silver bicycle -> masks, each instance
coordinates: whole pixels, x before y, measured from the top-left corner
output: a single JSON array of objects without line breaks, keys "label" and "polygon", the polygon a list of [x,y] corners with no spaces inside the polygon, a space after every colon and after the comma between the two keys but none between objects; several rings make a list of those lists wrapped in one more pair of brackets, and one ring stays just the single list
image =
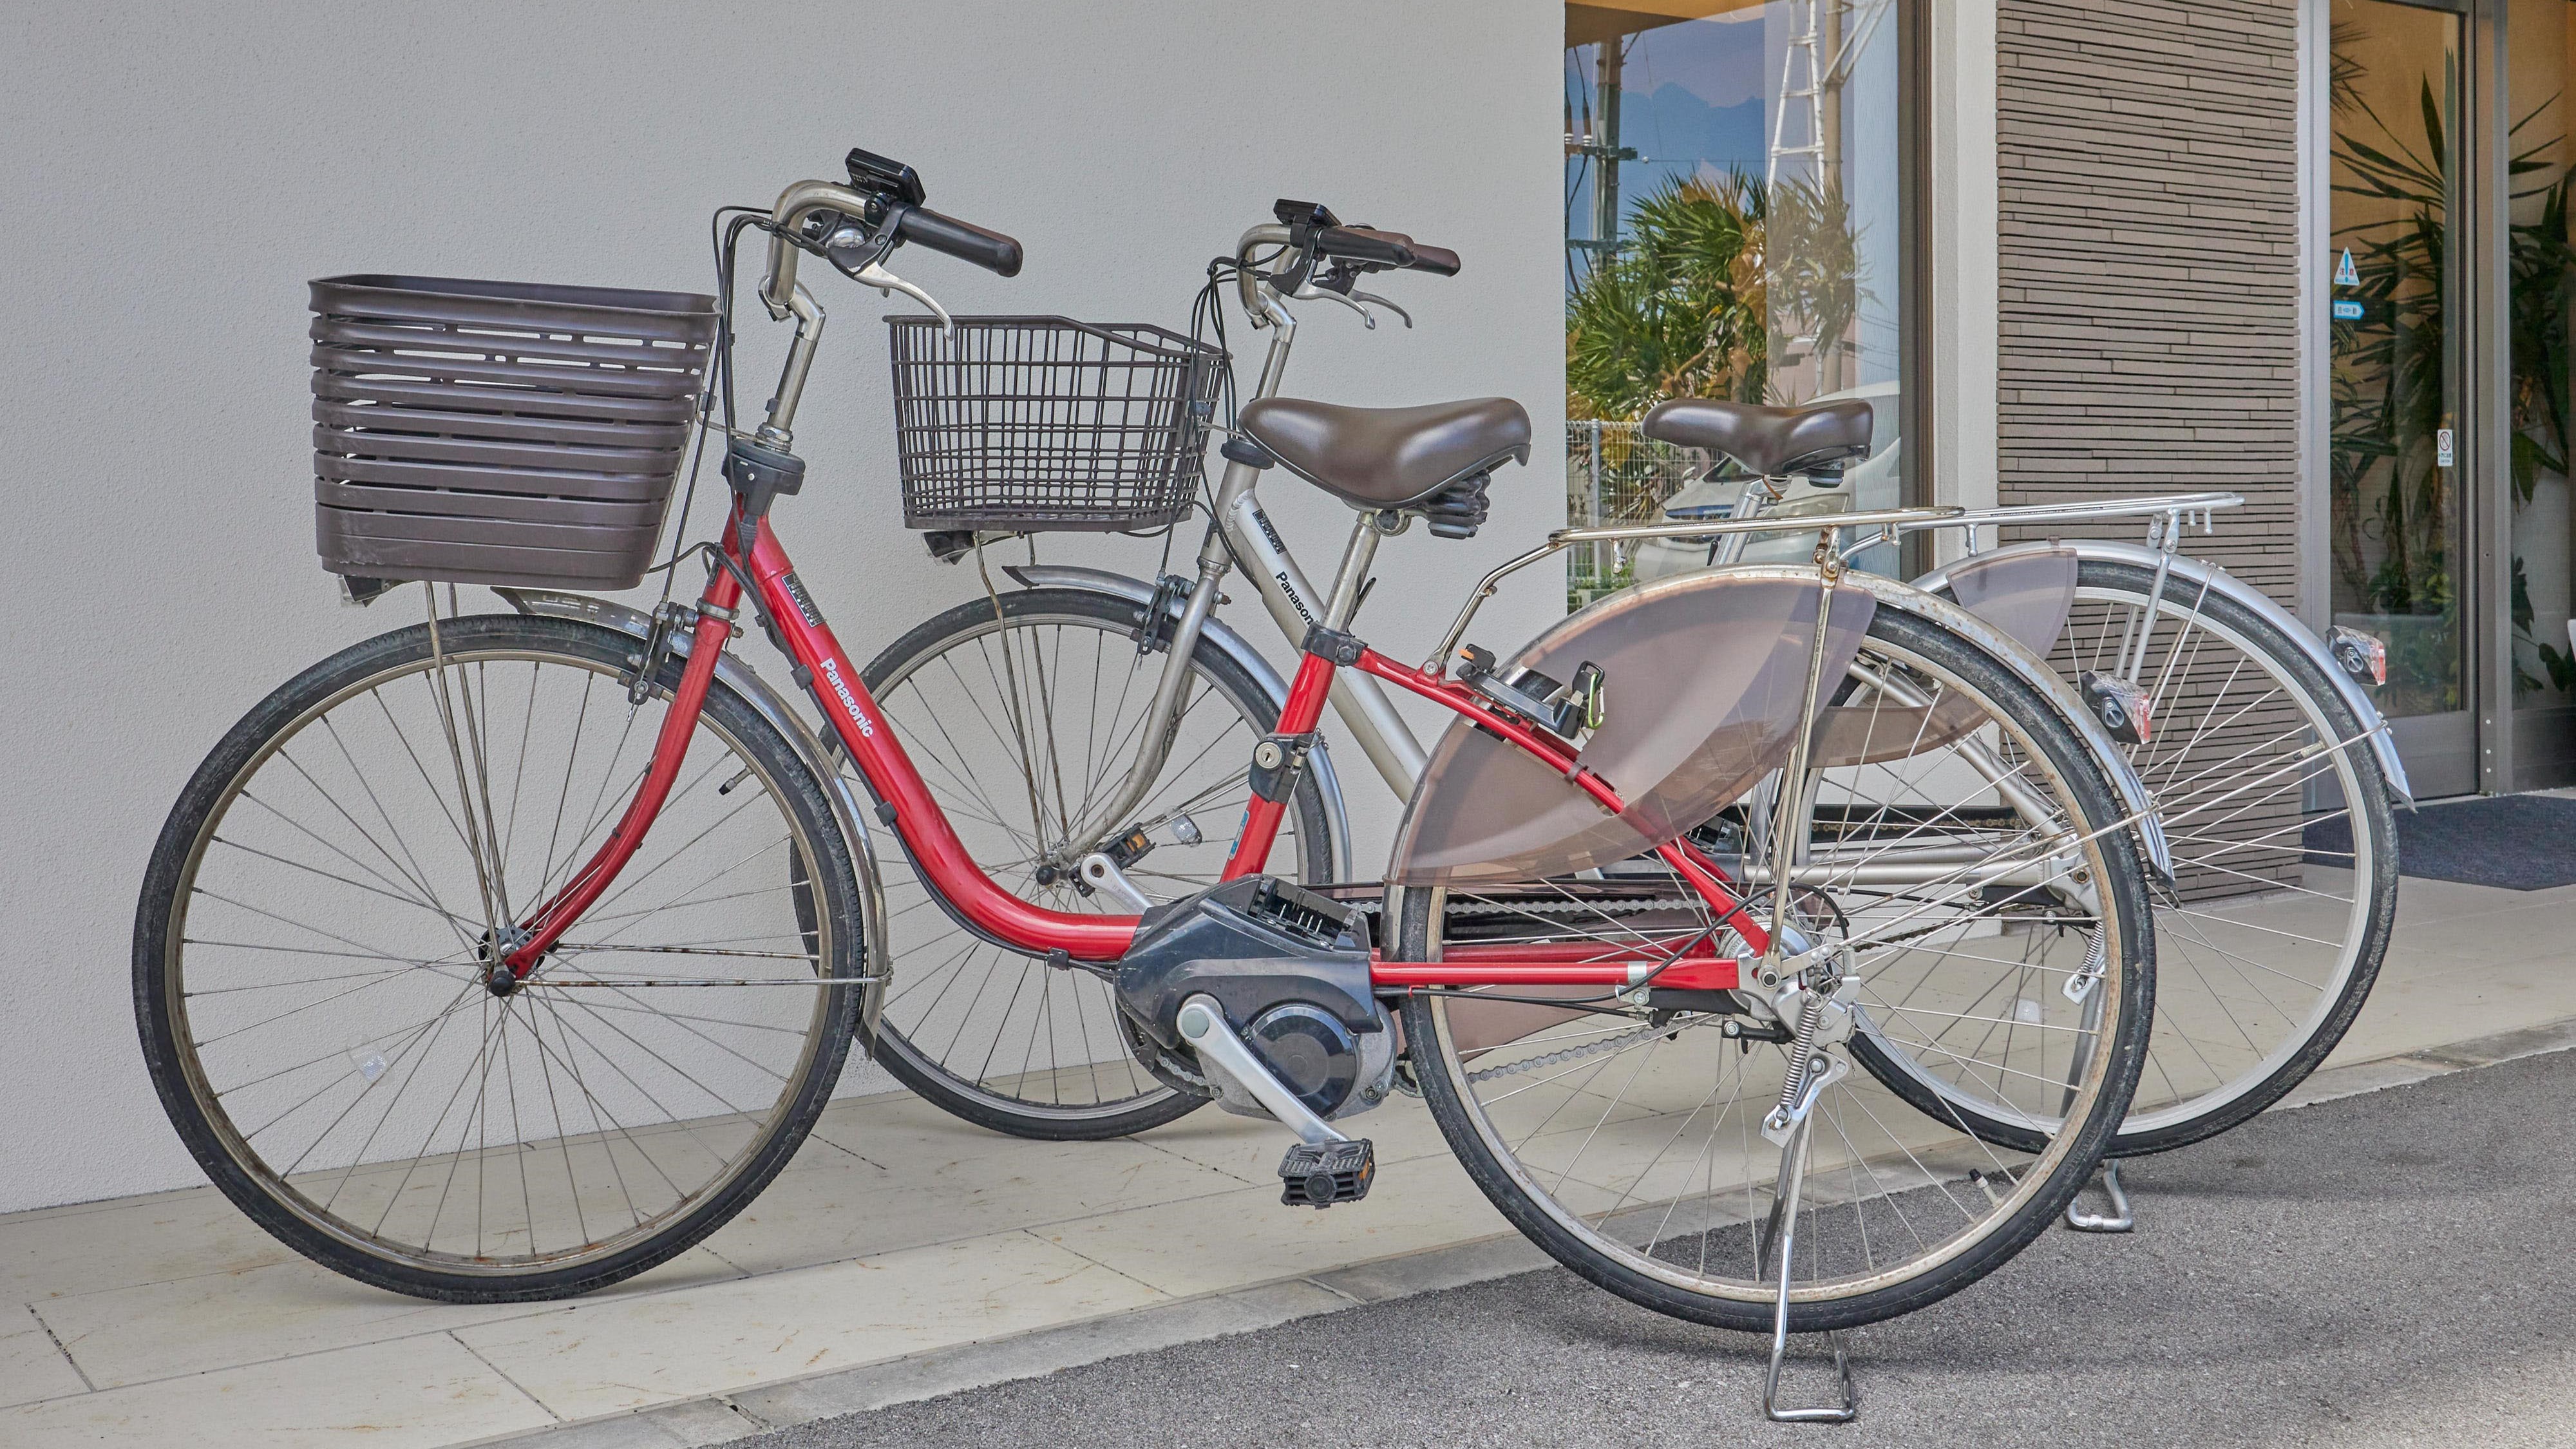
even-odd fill
[{"label": "silver bicycle", "polygon": [[[2331,1051],[2363,1004],[2389,939],[2397,884],[2392,804],[2406,801],[2406,779],[2366,687],[2378,657],[2374,641],[2345,631],[2321,641],[2258,590],[2181,550],[2187,530],[2242,499],[2201,494],[1977,512],[1913,525],[1962,533],[1965,557],[1914,582],[1982,617],[2056,666],[2151,793],[2174,866],[2154,920],[2162,977],[2149,1065],[2111,1155],[2165,1151],[2228,1129],[2280,1099]],[[1322,617],[1346,618],[1367,602],[1378,546],[1411,520],[1361,505],[1328,586],[1317,588],[1262,507],[1257,488],[1273,459],[1240,437],[1228,443],[1194,577],[1143,578],[1038,562],[988,564],[983,539],[972,550],[982,595],[917,627],[869,666],[868,686],[899,723],[953,716],[962,700],[984,699],[991,728],[933,740],[934,778],[995,821],[996,858],[1057,907],[1133,911],[1214,882],[1248,792],[1245,765],[1287,696],[1284,680],[1216,611],[1227,575],[1239,573],[1292,646]],[[1176,1118],[1206,1101],[1201,1086],[1114,1048],[1121,1028],[1104,988],[977,937],[931,909],[898,861],[887,882],[908,979],[888,1004],[878,1060],[948,1110],[999,1130],[1048,1139],[1118,1136]],[[1894,870],[1889,851],[1961,820],[1957,783],[1846,765],[1819,767],[1794,804],[1808,817],[1796,884],[1846,893]],[[1840,468],[1781,468],[1821,428],[1868,429],[1868,404],[1831,401],[1794,410],[1705,402],[1668,403],[1645,427],[1741,478],[1728,512],[1750,521],[1794,491],[1835,507]],[[1296,266],[1283,225],[1246,231],[1232,258],[1237,301],[1269,341],[1247,411],[1278,397],[1304,302],[1412,319],[1349,272]],[[1332,706],[1386,788],[1409,800],[1427,754],[1375,680],[1348,669],[1334,677]],[[1288,818],[1289,861],[1311,883],[1370,873],[1352,858],[1336,762],[1317,748]],[[1751,533],[1694,531],[1689,519],[1564,531],[1555,541],[1708,549],[1696,566],[1752,567]],[[1762,839],[1783,787],[1768,784],[1694,833],[1702,847],[1737,859]],[[2145,543],[2083,539],[1982,546],[2002,529],[2124,517],[2147,521]],[[2022,1111],[1982,1113],[1972,1095],[1942,1087],[1940,1104],[1995,1141],[2029,1143],[2049,1128]],[[1993,1007],[2028,1017],[2048,978],[2036,930],[1997,938],[2034,963],[2008,1001],[1962,1005],[1963,1021]],[[2118,1230],[2127,1216],[2114,1173],[2112,1215],[2069,1214],[2079,1225]],[[1890,538],[1856,530],[1846,560]]]}]

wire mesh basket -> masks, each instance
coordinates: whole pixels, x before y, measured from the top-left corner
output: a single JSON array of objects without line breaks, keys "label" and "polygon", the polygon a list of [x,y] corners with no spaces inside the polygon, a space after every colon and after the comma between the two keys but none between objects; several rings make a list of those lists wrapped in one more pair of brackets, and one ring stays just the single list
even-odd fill
[{"label": "wire mesh basket", "polygon": [[1188,515],[1201,480],[1207,436],[1226,361],[1224,352],[1151,325],[1091,324],[1044,316],[957,317],[952,332],[926,316],[889,317],[898,449],[906,526],[919,529],[999,529],[1019,532],[1143,530],[1168,525]]},{"label": "wire mesh basket", "polygon": [[317,545],[326,570],[363,578],[613,589],[634,587],[649,564],[686,447],[718,322],[715,300],[704,295],[385,275],[351,275],[310,283]]}]

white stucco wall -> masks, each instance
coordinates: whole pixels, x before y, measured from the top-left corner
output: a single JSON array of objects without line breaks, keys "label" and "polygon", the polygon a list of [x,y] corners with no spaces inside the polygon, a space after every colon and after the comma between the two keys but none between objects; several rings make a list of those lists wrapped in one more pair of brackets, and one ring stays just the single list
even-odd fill
[{"label": "white stucco wall", "polygon": [[[1495,524],[1469,545],[1409,535],[1389,546],[1362,632],[1409,655],[1427,648],[1468,583],[1510,547],[1561,521],[1560,7],[1545,0],[1318,1],[1295,8],[1170,0],[699,5],[563,0],[563,4],[14,6],[0,17],[0,247],[11,281],[0,301],[0,407],[17,465],[5,491],[17,532],[8,598],[22,630],[0,686],[0,916],[11,1007],[0,1020],[0,1211],[180,1186],[199,1179],[152,1097],[130,1021],[130,933],[140,873],[165,811],[203,752],[260,695],[321,655],[411,619],[340,607],[312,555],[304,280],[361,269],[710,290],[706,214],[718,202],[762,202],[860,144],[918,165],[937,208],[1019,235],[1030,261],[1014,282],[912,252],[898,266],[961,311],[1035,311],[1181,325],[1204,262],[1286,193],[1459,249],[1464,276],[1392,283],[1422,325],[1365,333],[1344,313],[1309,317],[1289,391],[1360,403],[1506,393],[1528,405],[1540,438],[1531,466],[1498,480]],[[825,275],[834,321],[796,430],[813,474],[782,516],[808,583],[856,649],[969,595],[969,579],[930,564],[896,513],[879,302]],[[1274,473],[1270,509],[1318,573],[1328,567],[1348,514]],[[1534,568],[1487,611],[1477,637],[1508,646],[1562,610],[1556,572]],[[1395,808],[1353,749],[1343,755],[1363,860],[1384,849]],[[1146,573],[1156,546],[1115,539],[1046,551]],[[1248,634],[1277,642],[1247,598],[1233,610]],[[773,352],[746,354],[752,387]]]}]

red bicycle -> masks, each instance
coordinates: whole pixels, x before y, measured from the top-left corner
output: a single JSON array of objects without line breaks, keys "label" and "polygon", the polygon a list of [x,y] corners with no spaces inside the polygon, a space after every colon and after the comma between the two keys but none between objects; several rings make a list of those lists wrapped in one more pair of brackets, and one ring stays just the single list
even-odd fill
[{"label": "red bicycle", "polygon": [[[170,1117],[216,1184],[266,1229],[340,1273],[420,1297],[490,1302],[571,1295],[631,1276],[706,1238],[762,1189],[829,1109],[851,1041],[866,1042],[890,980],[872,852],[898,847],[969,937],[1109,982],[1117,1014],[1046,1022],[1119,1062],[1290,1126],[1282,1200],[1323,1208],[1370,1192],[1374,1151],[1337,1127],[1397,1092],[1419,1092],[1467,1168],[1514,1224],[1592,1281],[1659,1311],[1740,1329],[1812,1331],[1869,1322],[1955,1292],[2027,1244],[2085,1181],[2136,1085],[2152,1003],[2148,902],[2132,818],[2038,662],[1944,601],[1838,567],[1838,533],[1921,516],[1864,513],[1739,525],[1820,534],[1815,565],[1747,567],[1632,589],[1560,623],[1504,665],[1473,646],[1416,667],[1347,632],[1357,588],[1342,588],[1307,635],[1284,714],[1250,749],[1247,802],[1217,885],[1139,916],[1052,909],[1005,888],[960,838],[993,781],[930,782],[875,704],[773,530],[774,505],[804,485],[790,429],[824,316],[796,277],[800,255],[938,307],[881,263],[909,241],[1012,275],[1019,244],[929,211],[911,171],[853,152],[850,185],[808,180],[736,220],[721,251],[728,301],[370,277],[315,284],[324,547],[343,574],[430,580],[428,617],[327,658],[259,703],[206,759],[164,827],[137,913],[136,1002],[147,1057]],[[1337,670],[1357,670],[1451,712],[1381,885],[1315,891],[1263,873]],[[635,581],[661,514],[607,496],[638,478],[672,487],[692,410],[727,356],[731,241],[749,226],[770,238],[762,303],[796,325],[780,385],[756,431],[720,430],[732,503],[696,603],[638,612],[531,584]],[[1389,534],[1414,514],[1456,526],[1530,438],[1516,405],[1294,410],[1313,457],[1342,457]],[[847,792],[821,739],[732,652],[746,602],[866,784]],[[1401,239],[1316,223],[1296,234],[1309,258],[1396,259]],[[974,732],[1054,694],[970,689],[931,730]],[[457,583],[501,585],[517,613],[459,614]],[[1026,789],[1059,788],[1119,763],[1062,759]]]}]

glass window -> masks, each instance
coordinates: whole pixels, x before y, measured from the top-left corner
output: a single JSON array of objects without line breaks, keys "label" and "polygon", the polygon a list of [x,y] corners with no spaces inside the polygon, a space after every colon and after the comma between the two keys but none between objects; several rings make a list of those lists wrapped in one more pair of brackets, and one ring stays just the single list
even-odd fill
[{"label": "glass window", "polygon": [[[1834,487],[1796,481],[1775,507],[1802,512],[1897,506],[1903,496],[1899,432],[1906,318],[1898,0],[1631,0],[1626,7],[1566,6],[1565,193],[1570,516],[1579,522],[1722,516],[1737,505],[1745,483],[1717,460],[1640,439],[1634,422],[1667,397],[1712,397],[1779,404],[1860,397],[1876,410],[1873,453]],[[1702,564],[1707,545],[1657,542],[1573,559],[1569,584],[1574,603],[1629,581]],[[1785,539],[1754,551],[1804,558],[1813,545]],[[1894,550],[1863,565],[1893,570]]]}]

